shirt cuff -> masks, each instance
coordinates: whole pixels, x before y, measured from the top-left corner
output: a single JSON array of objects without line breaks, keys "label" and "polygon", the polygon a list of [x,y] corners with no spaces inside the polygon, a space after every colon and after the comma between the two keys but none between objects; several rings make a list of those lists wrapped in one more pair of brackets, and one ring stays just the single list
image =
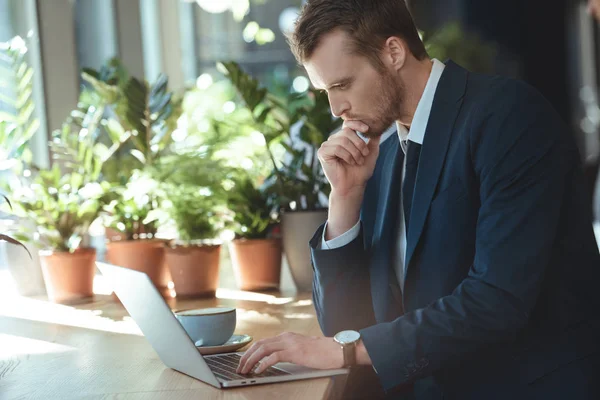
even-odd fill
[{"label": "shirt cuff", "polygon": [[328,241],[325,240],[325,235],[327,228],[327,224],[326,222],[323,231],[323,235],[321,243],[321,249],[323,250],[334,249],[342,247],[348,244],[358,237],[360,230],[360,226],[361,222],[360,220],[351,228],[345,232],[341,235],[335,238]]}]

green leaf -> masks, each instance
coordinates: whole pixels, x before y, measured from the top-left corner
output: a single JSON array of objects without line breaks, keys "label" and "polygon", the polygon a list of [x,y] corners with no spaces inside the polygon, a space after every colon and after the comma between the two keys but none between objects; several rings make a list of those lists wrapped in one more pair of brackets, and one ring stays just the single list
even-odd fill
[{"label": "green leaf", "polygon": [[5,122],[16,122],[17,120],[17,118],[13,115],[3,111],[0,111],[0,121]]},{"label": "green leaf", "polygon": [[82,151],[84,159],[84,170],[87,171],[91,171],[92,169],[92,165],[94,158],[94,154],[92,149],[88,148],[86,148],[86,149]]},{"label": "green leaf", "polygon": [[168,79],[166,75],[164,74],[160,74],[157,79],[152,86],[152,90],[151,91],[150,96],[156,96],[166,92],[167,91]]},{"label": "green leaf", "polygon": [[263,124],[268,116],[272,110],[272,107],[265,107],[256,119],[259,123]]},{"label": "green leaf", "polygon": [[24,148],[26,149],[22,151],[21,158],[25,164],[30,165],[31,165],[33,158],[33,154],[29,148]]},{"label": "green leaf", "polygon": [[105,82],[102,77],[95,71],[86,69],[82,74],[82,78],[91,85],[94,89],[104,100],[108,104],[115,104],[119,100],[120,96],[120,92],[119,87],[115,85],[116,81],[109,79]]},{"label": "green leaf", "polygon": [[99,159],[95,159],[94,161],[92,174],[91,177],[94,181],[98,180],[98,178],[100,175],[102,170],[103,164],[104,159],[100,160]]},{"label": "green leaf", "polygon": [[82,71],[81,75],[83,79],[89,82],[91,80],[98,80],[99,78],[99,72],[91,68],[83,68]]},{"label": "green leaf", "polygon": [[70,177],[70,184],[72,189],[71,190],[75,191],[81,187],[84,180],[83,176],[79,174],[75,173],[72,173]]},{"label": "green leaf", "polygon": [[171,94],[164,95],[158,96],[159,95],[152,96],[151,94],[149,108],[151,118],[154,114],[154,120],[159,121],[168,117],[168,114],[164,111],[169,104],[170,106],[171,98]]},{"label": "green leaf", "polygon": [[150,210],[147,215],[143,221],[144,224],[148,224],[157,221],[161,221],[166,220],[168,216],[163,209],[154,209],[154,210]]},{"label": "green leaf", "polygon": [[111,118],[103,122],[103,123],[110,138],[113,144],[123,142],[127,136],[125,131],[120,123],[114,119]]},{"label": "green leaf", "polygon": [[12,205],[8,198],[6,196],[2,195],[0,195],[0,197],[1,197],[5,200],[8,205],[10,209],[12,209]]},{"label": "green leaf", "polygon": [[100,205],[97,199],[88,199],[81,204],[77,211],[79,217],[88,216],[88,221],[89,220],[89,216],[93,216],[97,215],[100,209]]},{"label": "green leaf", "polygon": [[28,142],[32,137],[38,130],[40,126],[40,123],[38,119],[34,119],[25,129],[22,140],[22,144],[27,144]]},{"label": "green leaf", "polygon": [[136,149],[132,149],[130,153],[139,161],[143,164],[146,164],[146,158],[145,156],[140,150]]},{"label": "green leaf", "polygon": [[267,92],[266,88],[259,88],[259,82],[244,72],[238,64],[234,62],[223,62],[219,64],[225,72],[226,77],[228,78],[237,90],[251,112],[253,112],[258,105],[265,100]]},{"label": "green leaf", "polygon": [[103,160],[107,159],[110,151],[108,147],[105,144],[101,143],[97,143],[93,145],[93,152],[96,158]]}]

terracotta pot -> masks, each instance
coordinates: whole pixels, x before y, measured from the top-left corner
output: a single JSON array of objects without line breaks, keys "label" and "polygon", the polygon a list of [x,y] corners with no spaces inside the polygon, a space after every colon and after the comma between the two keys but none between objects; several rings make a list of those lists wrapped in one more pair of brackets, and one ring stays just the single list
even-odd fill
[{"label": "terracotta pot", "polygon": [[239,288],[242,290],[259,290],[278,289],[280,284],[281,270],[282,244],[280,239],[253,239],[251,240],[241,239],[232,241],[229,246],[234,274]]},{"label": "terracotta pot", "polygon": [[165,242],[161,240],[152,239],[150,240],[141,240],[121,241],[111,242],[107,244],[106,260],[110,263],[119,266],[143,272],[148,275],[157,288],[161,289],[166,288],[171,280],[170,273],[165,263],[164,250]]},{"label": "terracotta pot", "polygon": [[96,268],[95,264],[96,256],[96,250],[92,248],[90,249],[79,249],[73,253],[61,252],[39,251],[42,272],[50,301],[60,303],[66,303],[75,302],[85,298],[91,298],[93,295],[93,284]]},{"label": "terracotta pot", "polygon": [[204,245],[202,246],[190,246],[188,247],[180,246],[172,248],[168,246],[165,251],[166,262],[170,271],[174,283],[174,287],[177,297],[214,297],[218,286],[219,276],[219,266],[221,245]]},{"label": "terracotta pot", "polygon": [[313,274],[313,270],[310,259],[310,251],[309,242],[312,237],[319,226],[326,222],[328,214],[328,210],[320,210],[318,211],[286,211],[282,213],[281,222],[284,247],[284,252],[290,268],[291,275],[298,290],[303,292],[312,291]]}]

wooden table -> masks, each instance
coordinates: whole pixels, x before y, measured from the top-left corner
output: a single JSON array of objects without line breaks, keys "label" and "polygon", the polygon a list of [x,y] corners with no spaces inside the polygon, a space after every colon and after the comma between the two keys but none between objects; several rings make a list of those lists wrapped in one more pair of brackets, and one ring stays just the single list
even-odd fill
[{"label": "wooden table", "polygon": [[[346,377],[318,379],[223,390],[219,390],[164,366],[159,358],[120,303],[110,295],[96,295],[93,301],[73,306],[53,304],[42,298],[15,297],[0,299],[0,399],[38,398],[43,399],[311,399],[339,398]],[[289,331],[313,335],[321,335],[309,294],[286,297],[280,293],[258,294],[227,290],[219,290],[215,299],[194,300],[166,299],[172,309],[207,307],[222,305],[236,307],[238,312],[236,334],[250,334],[256,340]]]}]

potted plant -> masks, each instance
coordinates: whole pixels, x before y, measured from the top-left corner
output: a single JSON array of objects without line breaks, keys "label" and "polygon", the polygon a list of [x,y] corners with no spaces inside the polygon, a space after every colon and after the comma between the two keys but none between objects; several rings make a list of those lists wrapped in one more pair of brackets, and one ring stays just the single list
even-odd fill
[{"label": "potted plant", "polygon": [[158,227],[157,222],[147,220],[148,214],[158,206],[162,194],[160,185],[153,177],[152,169],[159,166],[163,157],[169,154],[177,119],[181,112],[180,101],[173,98],[173,94],[168,89],[168,80],[163,74],[152,84],[134,77],[129,77],[118,60],[114,59],[98,71],[88,69],[84,70],[83,77],[109,106],[109,117],[104,120],[104,125],[110,136],[118,136],[126,133],[129,139],[126,144],[105,167],[106,178],[113,183],[112,200],[105,209],[109,215],[106,221],[109,242],[107,246],[107,259],[113,264],[146,272],[158,288],[166,289],[171,278],[164,260],[164,241],[156,238]]},{"label": "potted plant", "polygon": [[100,185],[88,183],[83,185],[84,177],[76,172],[63,176],[57,166],[48,171],[41,171],[31,186],[30,196],[19,197],[19,206],[23,212],[20,216],[31,218],[36,226],[35,231],[24,237],[33,238],[40,249],[40,259],[47,292],[50,300],[56,302],[67,302],[93,296],[93,280],[95,273],[95,263],[96,253],[95,249],[81,246],[83,237],[90,225],[99,215],[103,190]]},{"label": "potted plant", "polygon": [[149,220],[148,217],[153,210],[157,210],[164,193],[160,183],[153,178],[149,173],[141,170],[134,170],[130,179],[124,186],[114,187],[108,195],[109,200],[104,208],[103,220],[108,232],[116,232],[117,236],[109,234],[108,239],[106,257],[109,262],[120,266],[144,272],[148,275],[157,288],[166,289],[171,281],[171,277],[164,260],[164,246],[167,241],[155,237],[158,230],[158,222]]},{"label": "potted plant", "polygon": [[44,279],[49,299],[55,302],[72,302],[93,296],[93,283],[96,253],[95,249],[87,247],[84,242],[84,237],[91,223],[97,219],[102,208],[105,194],[108,189],[108,182],[99,182],[102,164],[111,153],[107,147],[96,143],[93,134],[99,116],[94,109],[90,109],[82,116],[76,112],[63,124],[62,129],[54,132],[50,145],[55,163],[50,170],[40,170],[32,166],[28,166],[35,174],[31,181],[16,179],[10,180],[10,189],[16,200],[14,212],[18,217],[30,219],[33,223],[33,230],[23,223],[17,238],[35,242],[40,249],[40,257]]},{"label": "potted plant", "polygon": [[241,175],[234,179],[233,187],[229,190],[228,207],[234,213],[233,220],[233,228],[236,234],[235,239],[229,243],[229,247],[234,273],[238,287],[242,290],[266,290],[279,288],[281,273],[282,246],[281,239],[275,235],[277,223],[277,215],[273,210],[272,202],[268,194],[256,187],[253,180],[247,175]]},{"label": "potted plant", "polygon": [[200,187],[196,185],[175,185],[167,182],[166,187],[167,198],[162,207],[149,214],[148,220],[155,218],[164,223],[171,221],[178,237],[166,247],[165,258],[173,280],[175,292],[178,297],[211,297],[215,295],[218,284],[221,247],[218,237],[224,225],[224,217],[227,211],[219,197],[210,187]]},{"label": "potted plant", "polygon": [[277,97],[261,87],[258,82],[247,74],[234,62],[220,63],[220,69],[229,79],[237,90],[252,118],[257,130],[264,134],[265,142],[265,149],[272,163],[272,175],[266,179],[265,190],[273,196],[281,211],[281,222],[284,251],[297,289],[301,291],[311,291],[313,274],[308,243],[314,232],[327,218],[326,204],[330,189],[317,157],[317,151],[330,134],[341,126],[342,121],[331,117],[327,96],[317,91],[291,95],[286,98]]},{"label": "potted plant", "polygon": [[164,158],[159,168],[153,169],[154,178],[161,183],[162,193],[159,207],[150,212],[144,223],[155,222],[162,226],[173,228],[175,239],[171,241],[165,250],[166,263],[171,273],[176,294],[180,297],[207,297],[214,296],[218,285],[221,244],[218,237],[224,227],[228,212],[225,202],[223,184],[229,169],[221,160],[214,158],[214,152],[224,145],[223,139],[207,137],[207,146],[199,153],[192,148]]}]

